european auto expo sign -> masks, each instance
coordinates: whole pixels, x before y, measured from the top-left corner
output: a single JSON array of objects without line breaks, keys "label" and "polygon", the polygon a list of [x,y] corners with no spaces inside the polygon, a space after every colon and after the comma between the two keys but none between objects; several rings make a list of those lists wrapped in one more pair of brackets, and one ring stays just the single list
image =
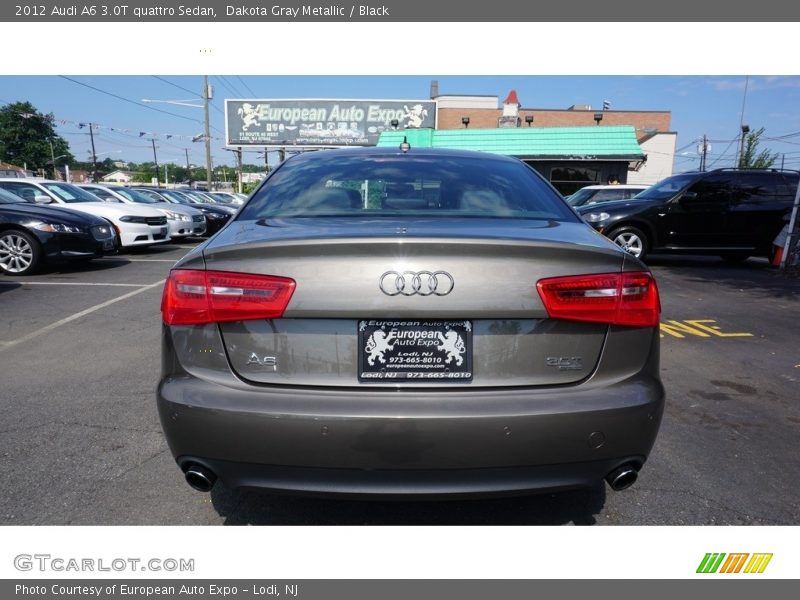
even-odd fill
[{"label": "european auto expo sign", "polygon": [[382,131],[392,129],[395,120],[398,129],[413,128],[435,128],[436,103],[432,101],[362,100],[229,100],[225,101],[227,145],[232,146],[258,145],[263,146],[300,145],[309,146],[375,146]]}]

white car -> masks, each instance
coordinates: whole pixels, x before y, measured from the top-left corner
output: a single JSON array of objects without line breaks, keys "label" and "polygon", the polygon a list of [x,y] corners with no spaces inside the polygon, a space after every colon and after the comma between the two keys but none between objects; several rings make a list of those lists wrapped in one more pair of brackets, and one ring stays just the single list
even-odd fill
[{"label": "white car", "polygon": [[77,186],[97,196],[105,202],[146,205],[159,211],[166,216],[169,229],[169,236],[173,239],[178,239],[190,236],[202,236],[206,231],[206,219],[202,212],[189,206],[172,204],[168,202],[160,202],[137,191],[119,186],[110,186],[93,183],[89,184],[81,184]]},{"label": "white car", "polygon": [[169,241],[167,218],[163,213],[145,206],[106,203],[89,192],[71,184],[51,180],[16,178],[0,178],[0,187],[21,197],[27,201],[42,204],[57,204],[61,207],[104,218],[115,226],[122,248],[143,246]]}]

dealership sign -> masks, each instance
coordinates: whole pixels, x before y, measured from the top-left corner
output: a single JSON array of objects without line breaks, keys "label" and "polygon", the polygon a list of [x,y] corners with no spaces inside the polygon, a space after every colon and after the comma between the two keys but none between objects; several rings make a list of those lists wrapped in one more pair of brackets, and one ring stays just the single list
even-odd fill
[{"label": "dealership sign", "polygon": [[432,101],[362,100],[275,100],[227,99],[225,103],[227,145],[232,146],[277,146],[292,145],[315,146],[375,146],[382,131],[394,129],[394,120],[398,129],[415,128],[435,128],[436,103]]}]

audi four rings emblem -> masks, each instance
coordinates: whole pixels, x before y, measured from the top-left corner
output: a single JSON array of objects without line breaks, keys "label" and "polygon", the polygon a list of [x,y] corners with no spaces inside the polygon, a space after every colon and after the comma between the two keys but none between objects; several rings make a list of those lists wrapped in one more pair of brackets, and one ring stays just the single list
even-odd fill
[{"label": "audi four rings emblem", "polygon": [[436,295],[441,297],[448,294],[454,289],[454,279],[448,272],[442,271],[431,272],[427,271],[412,272],[408,271],[401,272],[393,271],[387,271],[379,278],[379,286],[382,292],[390,296],[402,295],[407,296],[419,295],[424,296]]}]

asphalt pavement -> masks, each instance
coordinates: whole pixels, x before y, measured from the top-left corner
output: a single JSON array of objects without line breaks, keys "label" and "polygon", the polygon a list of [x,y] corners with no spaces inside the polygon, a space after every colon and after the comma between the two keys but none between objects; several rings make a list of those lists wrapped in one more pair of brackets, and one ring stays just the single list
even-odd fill
[{"label": "asphalt pavement", "polygon": [[661,431],[650,458],[633,488],[614,493],[603,484],[589,490],[535,496],[447,502],[354,501],[280,496],[253,490],[228,490],[219,485],[208,495],[189,489],[166,447],[155,407],[154,390],[160,368],[160,297],[163,280],[172,264],[193,246],[184,242],[97,260],[86,266],[53,270],[32,277],[0,277],[0,466],[5,484],[0,487],[0,524],[84,525],[259,524],[290,525],[349,524],[623,524],[627,525],[800,524],[800,408],[798,386],[800,379],[800,279],[770,270],[762,259],[733,266],[714,258],[654,258],[650,261],[662,294],[662,373],[668,398]]}]

